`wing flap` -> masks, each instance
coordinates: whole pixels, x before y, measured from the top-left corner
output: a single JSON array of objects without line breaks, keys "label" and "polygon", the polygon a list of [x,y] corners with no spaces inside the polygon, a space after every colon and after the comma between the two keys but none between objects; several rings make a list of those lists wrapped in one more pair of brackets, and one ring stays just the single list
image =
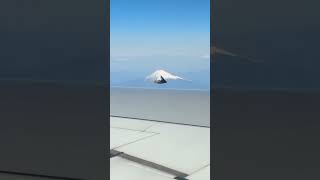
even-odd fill
[{"label": "wing flap", "polygon": [[[126,143],[112,149],[121,152],[123,157],[127,156],[132,157],[131,159],[134,163],[135,159],[143,166],[159,170],[163,169],[168,174],[175,175],[180,173],[184,177],[192,176],[194,174],[194,179],[206,177],[207,171],[203,170],[206,167],[210,166],[210,128],[176,124],[150,121],[125,118],[115,118],[111,117],[111,129],[121,129],[127,131],[132,131],[141,133],[145,133],[149,135],[142,138],[131,139],[131,143]],[[116,138],[110,141],[117,141]],[[148,163],[140,163],[142,162],[150,162]],[[154,165],[158,165],[159,169]],[[178,173],[171,173],[173,172],[180,172]]]}]

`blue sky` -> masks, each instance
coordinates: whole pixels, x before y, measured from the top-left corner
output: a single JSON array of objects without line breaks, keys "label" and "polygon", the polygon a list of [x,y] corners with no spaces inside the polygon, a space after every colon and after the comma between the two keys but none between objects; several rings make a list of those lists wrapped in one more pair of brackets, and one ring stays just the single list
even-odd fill
[{"label": "blue sky", "polygon": [[135,79],[143,78],[154,71],[159,69],[163,69],[177,75],[189,75],[193,72],[198,74],[193,77],[206,78],[205,83],[209,84],[209,75],[210,71],[209,66],[210,40],[210,0],[111,0],[111,5],[110,9],[111,15],[110,21],[111,75],[111,82],[126,82]]},{"label": "blue sky", "polygon": [[210,16],[210,0],[111,0],[111,55],[112,59],[116,58],[122,60],[132,57],[147,56],[191,56],[195,57],[206,56],[209,52]]}]

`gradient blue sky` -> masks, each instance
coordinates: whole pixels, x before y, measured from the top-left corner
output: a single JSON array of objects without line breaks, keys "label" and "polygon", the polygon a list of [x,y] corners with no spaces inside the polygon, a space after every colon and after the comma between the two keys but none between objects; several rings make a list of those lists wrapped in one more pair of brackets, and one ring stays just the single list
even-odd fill
[{"label": "gradient blue sky", "polygon": [[111,60],[126,60],[135,57],[165,56],[178,57],[204,57],[208,56],[209,52],[210,16],[210,0],[111,0]]}]

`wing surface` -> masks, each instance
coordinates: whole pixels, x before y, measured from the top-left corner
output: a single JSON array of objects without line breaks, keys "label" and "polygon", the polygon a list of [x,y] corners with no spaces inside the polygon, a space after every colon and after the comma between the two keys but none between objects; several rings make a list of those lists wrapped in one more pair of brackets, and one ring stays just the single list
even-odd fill
[{"label": "wing surface", "polygon": [[[182,104],[183,100],[180,107],[176,106],[170,110],[165,102],[161,102],[162,106],[158,106],[153,110],[166,110],[170,116],[165,116],[169,119],[163,119],[164,115],[160,113],[155,113],[145,112],[149,109],[139,101],[139,106],[134,107],[129,105],[124,102],[117,102],[117,107],[123,104],[121,111],[111,107],[110,128],[110,154],[111,180],[123,180],[127,179],[134,180],[145,180],[150,179],[161,180],[178,179],[201,180],[210,180],[210,126],[201,126],[207,123],[207,119],[208,115],[201,116],[199,113],[196,120],[192,121],[189,117],[196,117],[191,114],[199,112],[186,111],[184,112],[179,111],[174,113],[178,114],[184,113],[187,124],[179,119],[174,119],[173,111],[183,108],[188,109],[195,105]],[[151,103],[157,102],[157,98],[164,96],[163,92],[158,92],[153,91],[149,92],[154,97],[150,102],[149,106],[155,105]],[[132,99],[137,100],[139,96],[126,96],[128,102],[132,103]],[[190,97],[193,93],[185,93],[183,98],[189,97],[189,102],[196,97]],[[128,89],[116,95],[123,98],[122,94],[130,92]],[[165,92],[169,98],[176,95],[177,91],[172,94]],[[113,101],[124,99],[113,97]],[[127,111],[128,107],[135,108]],[[131,114],[135,110],[140,112]],[[133,94],[137,94],[136,89]],[[123,116],[119,116],[119,111]],[[207,102],[204,98],[201,100]],[[136,115],[133,117],[129,116]],[[152,117],[152,119],[147,118]]]}]

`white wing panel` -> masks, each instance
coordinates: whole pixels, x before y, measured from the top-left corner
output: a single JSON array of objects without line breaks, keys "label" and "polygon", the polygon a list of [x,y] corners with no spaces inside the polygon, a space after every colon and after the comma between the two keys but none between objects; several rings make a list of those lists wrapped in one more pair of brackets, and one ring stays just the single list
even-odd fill
[{"label": "white wing panel", "polygon": [[147,119],[159,121],[202,126],[210,127],[210,91],[188,90],[150,89],[132,88],[110,88],[110,114],[113,116],[133,118]]},{"label": "white wing panel", "polygon": [[111,159],[110,160],[110,179],[113,180],[171,180],[174,178],[173,177],[167,174],[161,173],[163,172],[158,172],[147,167],[144,167],[136,163],[132,162],[129,161],[119,157],[115,157]]},{"label": "white wing panel", "polygon": [[114,128],[118,128],[134,130],[139,131],[144,131],[149,128],[156,123],[151,121],[145,121],[141,120],[137,121],[131,119],[115,117],[110,117],[110,127]]},{"label": "white wing panel", "polygon": [[114,128],[110,128],[110,149],[112,149],[137,141],[142,139],[148,137],[155,135],[155,133],[151,133],[136,131],[124,129]]},{"label": "white wing panel", "polygon": [[[157,133],[156,135],[149,137],[139,141],[122,146],[115,149],[118,151],[161,165],[187,174],[191,174],[206,166],[210,165],[210,128],[199,127],[183,125],[172,124],[166,123],[157,123],[144,131],[151,133]],[[131,121],[131,123],[139,122],[139,120],[133,120],[127,119],[127,121]]]}]

